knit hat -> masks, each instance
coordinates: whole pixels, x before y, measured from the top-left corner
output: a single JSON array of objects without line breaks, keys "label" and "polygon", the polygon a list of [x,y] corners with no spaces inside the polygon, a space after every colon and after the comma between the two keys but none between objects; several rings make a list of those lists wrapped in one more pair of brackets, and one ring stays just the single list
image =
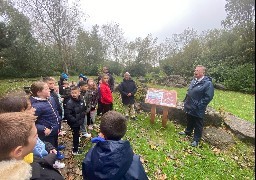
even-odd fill
[{"label": "knit hat", "polygon": [[68,75],[66,73],[62,73],[61,76],[63,79],[68,79]]},{"label": "knit hat", "polygon": [[83,78],[84,81],[88,80],[87,79],[87,77],[81,73],[79,76],[79,78]]}]

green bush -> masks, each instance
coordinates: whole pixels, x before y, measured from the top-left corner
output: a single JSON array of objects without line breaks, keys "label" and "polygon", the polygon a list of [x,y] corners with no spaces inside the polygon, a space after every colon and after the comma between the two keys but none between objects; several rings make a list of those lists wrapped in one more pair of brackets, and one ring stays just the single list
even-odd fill
[{"label": "green bush", "polygon": [[227,76],[224,81],[224,85],[229,89],[234,91],[238,91],[248,93],[255,93],[255,68],[253,65],[249,64],[246,64],[238,66],[228,69],[227,74]]}]

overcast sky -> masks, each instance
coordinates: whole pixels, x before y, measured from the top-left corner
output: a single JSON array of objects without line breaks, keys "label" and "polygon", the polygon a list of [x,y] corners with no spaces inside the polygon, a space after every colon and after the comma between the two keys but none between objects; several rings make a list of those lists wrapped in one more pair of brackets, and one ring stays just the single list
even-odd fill
[{"label": "overcast sky", "polygon": [[199,32],[210,29],[221,27],[221,21],[225,19],[226,16],[225,7],[226,0],[82,0],[82,7],[87,15],[86,25],[88,28],[96,24],[100,25],[115,22],[119,24],[124,33],[124,36],[129,40],[133,40],[137,37],[145,38],[150,32],[154,37],[158,37],[160,41],[176,33],[182,33],[187,28],[193,28]]}]

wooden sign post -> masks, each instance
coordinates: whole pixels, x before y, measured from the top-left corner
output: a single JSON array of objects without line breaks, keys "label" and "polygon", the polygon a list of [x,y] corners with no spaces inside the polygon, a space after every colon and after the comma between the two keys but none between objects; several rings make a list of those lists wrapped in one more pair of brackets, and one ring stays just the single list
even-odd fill
[{"label": "wooden sign post", "polygon": [[155,119],[156,109],[156,105],[159,105],[163,107],[162,126],[166,128],[168,116],[168,108],[171,107],[176,107],[177,99],[177,92],[173,90],[171,91],[161,89],[157,89],[151,88],[149,89],[148,89],[145,101],[145,103],[148,103],[152,105],[151,108],[151,123],[153,124]]}]

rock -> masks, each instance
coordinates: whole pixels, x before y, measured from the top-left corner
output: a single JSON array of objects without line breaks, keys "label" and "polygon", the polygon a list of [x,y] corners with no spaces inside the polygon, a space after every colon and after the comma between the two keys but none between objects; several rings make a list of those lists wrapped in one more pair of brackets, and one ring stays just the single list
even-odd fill
[{"label": "rock", "polygon": [[[168,119],[184,126],[186,126],[187,122],[186,119],[186,115],[184,111],[183,112],[184,104],[183,102],[178,102],[176,107],[170,107],[168,113]],[[220,127],[223,122],[223,117],[219,114],[220,113],[213,110],[215,109],[208,107],[207,108],[204,120],[205,126],[211,126]],[[146,104],[148,103],[141,102],[140,105],[141,110],[148,112],[152,111],[151,110],[151,104]],[[156,106],[156,113],[158,114],[162,114],[163,111],[162,106]]]},{"label": "rock", "polygon": [[226,131],[221,128],[212,127],[208,127],[203,130],[203,134],[202,138],[207,142],[212,145],[218,148],[219,149],[224,150],[233,145],[235,142],[233,138],[232,134],[230,134]]},{"label": "rock", "polygon": [[142,77],[139,77],[138,81],[142,83],[146,83],[146,79],[145,78],[141,76]]},{"label": "rock", "polygon": [[[255,124],[239,118],[231,114],[226,114],[222,115],[217,111],[210,107],[207,107],[206,112],[204,119],[204,125],[205,127],[209,126],[213,126],[217,128],[221,127],[222,124],[225,124],[231,131],[235,135],[241,140],[247,142],[251,142],[249,143],[255,144]],[[182,125],[186,126],[187,122],[186,119],[186,115],[184,111],[183,110],[184,106],[183,102],[177,102],[177,106],[175,107],[170,107],[168,113],[168,118],[169,120]],[[141,108],[140,109],[144,111],[149,112],[151,111],[151,104],[147,104],[141,101],[140,106],[136,105]],[[159,114],[163,114],[163,111],[162,106],[156,106],[156,113]]]},{"label": "rock", "polygon": [[248,141],[251,143],[255,144],[255,124],[252,123],[248,121],[246,121],[231,114],[227,114],[225,115],[224,124],[229,128],[230,128],[233,133],[240,139],[244,141]]},{"label": "rock", "polygon": [[214,86],[216,89],[225,90],[226,90],[226,87],[223,85],[219,83],[215,83]]},{"label": "rock", "polygon": [[185,86],[181,84],[175,84],[176,85],[173,87],[182,88]]}]

